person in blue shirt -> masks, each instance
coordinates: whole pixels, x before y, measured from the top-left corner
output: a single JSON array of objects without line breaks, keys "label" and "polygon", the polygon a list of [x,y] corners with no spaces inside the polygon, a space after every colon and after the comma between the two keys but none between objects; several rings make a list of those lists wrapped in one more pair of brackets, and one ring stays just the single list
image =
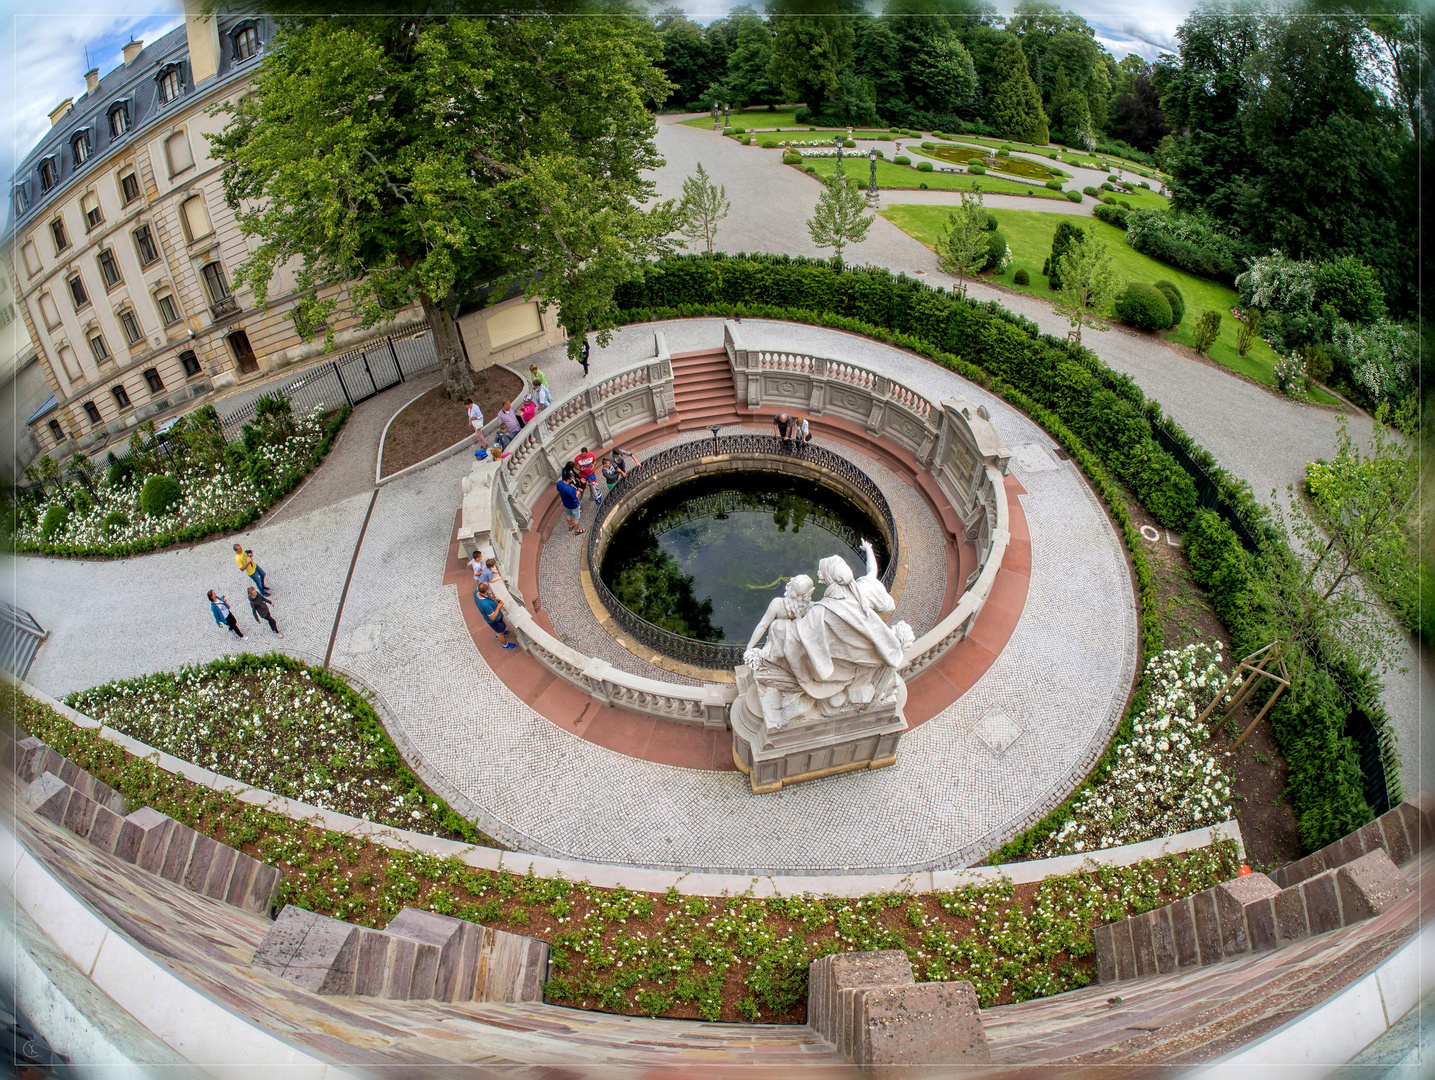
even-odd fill
[{"label": "person in blue shirt", "polygon": [[226,598],[222,596],[217,596],[215,590],[209,590],[207,597],[211,606],[211,611],[217,625],[222,629],[227,629],[242,639],[245,635],[239,630],[235,616],[229,607]]},{"label": "person in blue shirt", "polygon": [[555,483],[563,507],[565,520],[570,531],[577,535],[581,535],[586,531],[580,527],[581,515],[581,502],[578,488],[564,479],[560,479]]},{"label": "person in blue shirt", "polygon": [[481,582],[474,594],[476,606],[501,643],[503,649],[515,649],[516,644],[508,640],[509,632],[502,614],[504,602],[493,596],[488,582]]}]

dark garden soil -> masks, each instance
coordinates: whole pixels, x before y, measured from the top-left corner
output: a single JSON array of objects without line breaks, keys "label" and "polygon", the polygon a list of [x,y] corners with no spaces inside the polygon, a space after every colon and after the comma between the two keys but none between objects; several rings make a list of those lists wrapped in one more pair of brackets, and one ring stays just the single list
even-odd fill
[{"label": "dark garden soil", "polygon": [[[472,432],[462,402],[450,401],[442,383],[405,407],[394,418],[385,437],[382,453],[383,475],[389,475],[415,464],[458,443]],[[474,399],[490,421],[503,404],[522,394],[523,380],[508,369],[494,365],[474,374],[475,391]]]},{"label": "dark garden soil", "polygon": [[[1243,703],[1220,721],[1212,743],[1215,754],[1232,780],[1234,815],[1240,823],[1249,865],[1256,871],[1268,870],[1303,856],[1295,811],[1285,794],[1289,769],[1273,738],[1269,720],[1264,718],[1237,749],[1232,747],[1256,716]],[[1231,654],[1229,633],[1214,614],[1208,598],[1195,583],[1179,537],[1159,527],[1142,505],[1127,497],[1127,510],[1136,526],[1157,530],[1158,541],[1142,540],[1158,589],[1163,648],[1179,648],[1191,643],[1218,640],[1223,644],[1221,667],[1229,674],[1240,660]]]}]

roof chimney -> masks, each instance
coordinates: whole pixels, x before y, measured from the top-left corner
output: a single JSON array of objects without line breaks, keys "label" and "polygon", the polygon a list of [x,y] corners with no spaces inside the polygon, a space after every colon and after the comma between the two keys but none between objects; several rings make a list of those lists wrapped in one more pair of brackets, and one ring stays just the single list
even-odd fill
[{"label": "roof chimney", "polygon": [[190,73],[194,85],[199,86],[218,74],[220,52],[216,18],[212,9],[207,11],[207,0],[185,0],[184,4]]},{"label": "roof chimney", "polygon": [[49,117],[52,127],[70,111],[74,102],[74,98],[70,97],[61,102],[56,108],[49,113]]},{"label": "roof chimney", "polygon": [[132,62],[143,48],[144,44],[143,40],[138,40],[131,39],[129,43],[124,46],[123,51],[123,60],[126,65]]},{"label": "roof chimney", "polygon": [[99,68],[93,68],[85,74],[87,89],[87,94],[94,92],[99,84]]}]

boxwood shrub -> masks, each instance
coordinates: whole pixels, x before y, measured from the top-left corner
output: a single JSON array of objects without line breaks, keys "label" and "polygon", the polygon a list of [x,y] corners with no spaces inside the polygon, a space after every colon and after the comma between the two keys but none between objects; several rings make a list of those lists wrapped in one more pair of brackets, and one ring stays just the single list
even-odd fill
[{"label": "boxwood shrub", "polygon": [[1162,292],[1165,296],[1171,308],[1172,314],[1172,326],[1177,325],[1183,320],[1186,308],[1183,295],[1175,284],[1164,279],[1154,283],[1154,287]]},{"label": "boxwood shrub", "polygon": [[1093,208],[1093,214],[1097,219],[1117,227],[1124,231],[1127,227],[1129,214],[1129,210],[1121,207],[1108,205],[1103,201]]},{"label": "boxwood shrub", "polygon": [[1060,180],[1052,179],[1045,182],[1045,186],[1049,189],[1055,191],[1061,191],[1063,186]]},{"label": "boxwood shrub", "polygon": [[44,516],[41,523],[41,533],[47,541],[64,527],[69,518],[70,512],[68,508],[60,504],[56,504],[49,507]]},{"label": "boxwood shrub", "polygon": [[1014,275],[1014,283],[1019,286],[1028,286],[1030,283],[1030,276],[1028,272],[1024,267],[1016,271]]},{"label": "boxwood shrub", "polygon": [[[1041,332],[1035,323],[994,303],[963,298],[882,269],[836,270],[826,261],[775,255],[716,256],[687,255],[658,260],[619,288],[616,299],[625,321],[734,315],[808,322],[874,337],[925,356],[1012,402],[1045,427],[1094,478],[1109,469],[1162,526],[1181,531],[1196,583],[1209,593],[1217,615],[1231,632],[1231,656],[1244,655],[1287,633],[1269,599],[1260,560],[1296,557],[1246,485],[1229,474],[1126,375],[1113,371],[1091,352]],[[1288,789],[1298,817],[1301,842],[1312,851],[1371,820],[1354,743],[1343,734],[1346,719],[1357,705],[1381,728],[1387,723],[1378,701],[1379,684],[1369,671],[1332,656],[1316,655],[1292,664],[1292,687],[1272,708],[1273,732],[1290,768]],[[1258,553],[1248,552],[1222,515],[1200,508],[1193,479],[1154,438],[1155,425],[1199,467],[1227,513],[1238,516],[1258,545]],[[1018,858],[1061,821],[1062,807],[999,852],[997,858]],[[1159,648],[1159,626],[1153,617],[1143,619],[1143,652]],[[1129,713],[1102,762],[1114,756],[1114,746],[1129,737]],[[1143,592],[1143,611],[1156,609]]]},{"label": "boxwood shrub", "polygon": [[985,175],[986,170],[982,165],[974,163],[970,163],[967,168],[968,173],[974,175]]},{"label": "boxwood shrub", "polygon": [[894,158],[894,163],[898,165],[911,166],[911,158],[906,155],[899,155]]},{"label": "boxwood shrub", "polygon": [[1100,198],[1100,191],[1096,187],[1088,185],[1082,189],[1084,194],[1093,198]]},{"label": "boxwood shrub", "polygon": [[800,165],[802,162],[802,158],[800,154],[794,151],[784,151],[782,158],[782,164]]},{"label": "boxwood shrub", "polygon": [[1144,331],[1163,331],[1172,325],[1172,313],[1169,303],[1161,291],[1146,283],[1132,282],[1117,297],[1114,305],[1117,316],[1130,327]]},{"label": "boxwood shrub", "polygon": [[1077,203],[1082,202],[1083,197],[1082,193],[1073,188],[1066,191],[1066,197],[1071,201]]},{"label": "boxwood shrub", "polygon": [[933,171],[933,163],[925,160],[918,163],[917,167],[918,171],[927,172]]},{"label": "boxwood shrub", "polygon": [[141,491],[140,500],[140,507],[147,516],[158,517],[168,513],[182,499],[182,492],[179,483],[172,477],[166,474],[160,473],[148,477]]}]

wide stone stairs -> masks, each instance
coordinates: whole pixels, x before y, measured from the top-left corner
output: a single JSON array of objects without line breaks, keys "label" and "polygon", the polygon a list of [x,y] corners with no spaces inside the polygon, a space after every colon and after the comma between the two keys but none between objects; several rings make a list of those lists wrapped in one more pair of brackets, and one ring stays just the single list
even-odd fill
[{"label": "wide stone stairs", "polygon": [[725,350],[707,351],[674,355],[671,360],[674,376],[674,402],[678,417],[678,426],[681,431],[703,429],[715,424],[737,424],[742,421],[736,408],[736,389]]}]

